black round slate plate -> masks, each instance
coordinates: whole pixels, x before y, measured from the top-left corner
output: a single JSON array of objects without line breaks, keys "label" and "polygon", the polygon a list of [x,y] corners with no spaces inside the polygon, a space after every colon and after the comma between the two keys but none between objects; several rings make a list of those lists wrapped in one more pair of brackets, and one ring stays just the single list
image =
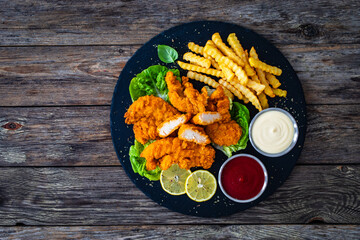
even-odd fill
[{"label": "black round slate plate", "polygon": [[[218,217],[230,215],[246,209],[255,205],[269,196],[285,181],[290,174],[301,152],[305,138],[306,126],[306,109],[303,91],[299,79],[290,64],[279,50],[262,37],[250,30],[237,25],[214,21],[198,21],[177,26],[163,32],[153,38],[145,44],[130,58],[120,75],[113,96],[110,115],[112,140],[118,157],[126,173],[136,186],[155,202],[172,210],[185,214],[204,217]],[[264,164],[269,174],[269,184],[263,195],[253,202],[244,204],[236,203],[226,198],[218,187],[215,196],[208,201],[200,203],[190,200],[186,195],[176,196],[169,195],[162,189],[159,181],[151,181],[133,172],[129,158],[128,151],[134,140],[133,128],[124,123],[124,114],[132,102],[128,90],[131,79],[137,74],[151,65],[160,64],[172,68],[180,68],[175,64],[165,64],[160,61],[157,54],[157,45],[162,44],[169,45],[177,50],[180,58],[187,50],[187,43],[191,41],[201,45],[205,45],[214,32],[219,32],[225,42],[228,34],[235,32],[244,48],[249,50],[254,45],[261,60],[271,65],[280,67],[283,71],[279,79],[282,84],[280,88],[287,90],[288,94],[287,98],[279,98],[269,99],[269,106],[282,108],[290,112],[296,120],[299,127],[299,139],[292,151],[282,157],[272,158],[263,156],[255,151],[249,141],[247,148],[239,152],[256,155]],[[217,150],[214,164],[209,170],[217,179],[220,166],[228,158],[221,152]],[[251,104],[247,104],[251,118],[258,112]],[[197,89],[204,84],[192,81]],[[187,72],[181,71],[182,76]]]}]

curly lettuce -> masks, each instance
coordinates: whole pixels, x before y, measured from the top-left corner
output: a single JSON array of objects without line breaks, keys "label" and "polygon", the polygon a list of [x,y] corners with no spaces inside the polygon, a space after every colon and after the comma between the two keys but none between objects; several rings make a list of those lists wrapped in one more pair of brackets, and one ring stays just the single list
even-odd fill
[{"label": "curly lettuce", "polygon": [[161,168],[160,170],[159,165],[156,169],[149,171],[146,168],[146,159],[142,157],[140,157],[141,152],[153,141],[150,141],[144,145],[143,145],[135,139],[134,145],[131,146],[129,152],[130,160],[132,168],[135,174],[136,173],[137,173],[142,176],[147,178],[152,181],[158,181],[160,178]]},{"label": "curly lettuce", "polygon": [[237,152],[238,151],[246,148],[248,140],[249,140],[249,125],[250,117],[249,110],[243,105],[237,102],[232,102],[230,111],[231,117],[234,120],[239,124],[242,129],[242,134],[237,144],[228,146],[220,146],[216,145],[215,147],[220,150],[226,155],[231,158],[233,152]]},{"label": "curly lettuce", "polygon": [[169,101],[168,94],[168,90],[167,85],[165,79],[166,74],[168,71],[172,71],[176,77],[180,80],[180,73],[178,69],[168,69],[167,67],[159,65],[153,65],[144,70],[133,78],[130,83],[129,90],[132,101],[136,101],[139,97],[147,95],[153,95],[159,97],[168,102]]}]

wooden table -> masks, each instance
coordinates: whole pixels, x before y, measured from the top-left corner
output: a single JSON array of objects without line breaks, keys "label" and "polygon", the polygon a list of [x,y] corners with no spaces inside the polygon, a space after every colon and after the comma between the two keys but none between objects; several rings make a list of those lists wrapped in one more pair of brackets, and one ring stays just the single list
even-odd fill
[{"label": "wooden table", "polygon": [[[210,1],[142,1],[40,1],[0,0],[0,156],[0,238],[47,239],[67,238],[110,239],[123,237],[128,239],[189,238],[255,239],[262,238],[356,239],[360,234],[360,107],[360,1],[275,1],[219,1],[215,4]],[[170,27],[194,20],[217,20],[235,23],[249,28],[264,36],[283,52],[298,74],[305,92],[308,116],[307,136],[301,156],[289,179],[270,197],[256,206],[228,217],[213,219],[192,217],[173,212],[151,201],[132,184],[121,167],[114,151],[110,135],[109,116],[111,97],[119,75],[126,62],[139,47],[152,37]]]}]

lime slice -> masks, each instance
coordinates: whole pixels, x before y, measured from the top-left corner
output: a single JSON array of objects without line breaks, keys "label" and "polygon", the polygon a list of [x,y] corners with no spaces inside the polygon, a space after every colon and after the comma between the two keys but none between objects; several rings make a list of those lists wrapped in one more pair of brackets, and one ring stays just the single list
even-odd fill
[{"label": "lime slice", "polygon": [[212,198],[216,191],[217,187],[217,183],[216,179],[213,174],[212,175],[209,171],[203,170],[198,170],[194,172],[187,178],[185,185],[185,191],[189,198],[197,202],[203,202],[208,200]]},{"label": "lime slice", "polygon": [[166,170],[162,170],[161,174],[160,175],[160,182],[163,189],[168,193],[172,195],[181,195],[185,193],[185,182],[188,177],[191,173],[191,170],[181,169],[177,164],[173,164],[171,167]]}]

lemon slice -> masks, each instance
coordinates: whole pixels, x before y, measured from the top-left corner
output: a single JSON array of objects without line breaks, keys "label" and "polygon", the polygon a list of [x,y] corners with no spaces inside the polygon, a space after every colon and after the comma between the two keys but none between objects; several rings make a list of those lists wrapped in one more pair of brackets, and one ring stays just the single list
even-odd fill
[{"label": "lemon slice", "polygon": [[203,170],[198,170],[194,172],[187,178],[185,185],[185,191],[189,198],[197,202],[203,202],[208,200],[212,198],[216,191],[217,187],[217,183],[216,179],[213,174],[212,175],[209,171]]},{"label": "lemon slice", "polygon": [[185,193],[185,182],[188,177],[191,173],[191,170],[181,169],[177,164],[173,164],[171,167],[166,170],[162,170],[161,174],[160,175],[160,182],[163,189],[168,193],[172,195],[181,195]]}]

